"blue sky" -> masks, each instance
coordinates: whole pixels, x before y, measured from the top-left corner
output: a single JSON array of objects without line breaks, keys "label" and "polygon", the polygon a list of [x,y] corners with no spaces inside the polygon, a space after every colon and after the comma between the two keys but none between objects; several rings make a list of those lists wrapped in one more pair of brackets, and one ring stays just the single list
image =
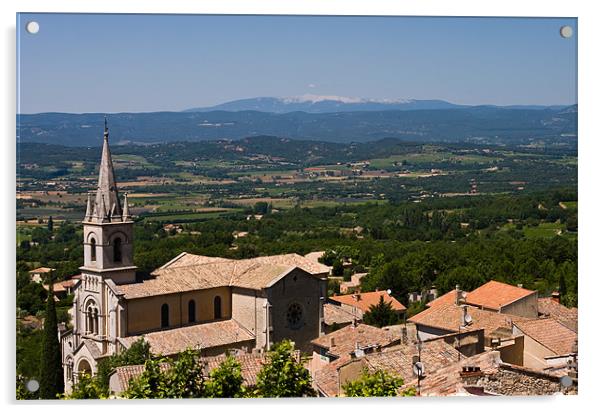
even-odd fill
[{"label": "blue sky", "polygon": [[[183,109],[217,104],[236,99],[263,96],[289,97],[307,94],[386,99],[440,99],[463,104],[576,104],[576,20],[555,18],[469,18],[258,16],[35,14],[22,14],[17,17],[19,95],[19,113],[58,112],[138,112]],[[40,30],[35,36],[25,32],[25,24],[32,19],[40,23]],[[567,40],[559,35],[559,27],[567,24],[573,27],[575,35]]]}]

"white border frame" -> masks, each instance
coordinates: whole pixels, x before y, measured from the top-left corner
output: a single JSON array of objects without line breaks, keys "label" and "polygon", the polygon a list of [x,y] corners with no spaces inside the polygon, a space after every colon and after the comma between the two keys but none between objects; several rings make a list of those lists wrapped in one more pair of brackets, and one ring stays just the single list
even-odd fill
[{"label": "white border frame", "polygon": [[[594,1],[558,0],[539,1],[509,0],[490,2],[471,0],[408,0],[404,1],[378,0],[324,0],[319,2],[310,0],[223,0],[219,1],[161,0],[92,0],[77,2],[66,0],[45,1],[41,0],[6,0],[0,3],[3,34],[2,51],[2,77],[4,94],[1,113],[4,133],[1,189],[10,202],[2,202],[2,212],[11,229],[4,232],[1,254],[4,270],[2,274],[4,291],[3,320],[7,338],[0,341],[5,360],[1,380],[2,399],[10,408],[63,410],[68,407],[65,402],[50,403],[14,403],[14,334],[15,282],[13,277],[15,265],[15,166],[16,162],[15,123],[16,70],[15,57],[16,49],[15,12],[92,12],[139,13],[277,14],[336,15],[391,15],[577,17],[579,34],[578,90],[579,102],[579,175],[580,231],[579,235],[580,309],[581,326],[579,346],[580,350],[580,395],[576,397],[523,398],[503,399],[507,406],[499,406],[500,398],[492,406],[490,398],[479,399],[395,400],[341,400],[273,401],[243,400],[235,402],[216,401],[176,402],[151,401],[135,403],[159,412],[167,404],[185,404],[191,409],[220,408],[241,410],[263,411],[267,408],[286,409],[301,412],[306,403],[319,403],[318,408],[343,409],[347,411],[364,411],[371,408],[436,410],[449,409],[482,410],[496,408],[519,410],[543,409],[547,411],[576,410],[590,406],[600,395],[598,372],[601,366],[597,344],[602,342],[600,338],[597,299],[601,291],[596,259],[600,252],[598,238],[602,228],[597,210],[601,204],[600,164],[599,157],[602,152],[602,133],[598,113],[601,99],[600,77],[602,73],[599,45],[602,34],[601,16],[596,13]],[[70,403],[70,407],[102,412],[108,407],[102,402]],[[109,408],[128,408],[128,404],[113,404]]]}]

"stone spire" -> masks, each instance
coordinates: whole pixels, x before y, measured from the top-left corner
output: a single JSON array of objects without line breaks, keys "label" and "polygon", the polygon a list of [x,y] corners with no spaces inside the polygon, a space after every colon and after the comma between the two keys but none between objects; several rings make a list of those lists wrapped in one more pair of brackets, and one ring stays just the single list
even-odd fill
[{"label": "stone spire", "polygon": [[111,155],[108,140],[109,135],[106,117],[105,118],[104,138],[99,175],[98,186],[94,206],[94,210],[92,219],[97,222],[102,222],[121,221],[122,211],[118,195]]}]

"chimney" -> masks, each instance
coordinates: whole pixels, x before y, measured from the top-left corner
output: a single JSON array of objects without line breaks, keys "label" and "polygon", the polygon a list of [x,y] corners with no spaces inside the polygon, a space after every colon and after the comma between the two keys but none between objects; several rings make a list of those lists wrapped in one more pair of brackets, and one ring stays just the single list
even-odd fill
[{"label": "chimney", "polygon": [[403,344],[407,344],[408,339],[407,334],[407,327],[404,325],[401,332],[402,337],[401,339]]},{"label": "chimney", "polygon": [[356,300],[354,301],[359,301],[360,299],[360,294],[356,293],[352,295],[354,296],[352,297]]},{"label": "chimney", "polygon": [[522,283],[518,283],[520,284],[517,284],[518,288],[523,288],[523,284]]},{"label": "chimney", "polygon": [[466,305],[462,305],[461,324],[460,322],[461,327],[466,327],[469,323],[467,322],[468,316],[468,312],[467,310],[468,306]]},{"label": "chimney", "polygon": [[333,346],[334,348],[336,344],[335,343],[335,337],[331,337],[330,340],[330,345],[331,349]]},{"label": "chimney", "polygon": [[379,292],[379,288],[377,288],[376,287],[375,292]]},{"label": "chimney", "polygon": [[551,295],[552,300],[560,304],[560,292],[558,291],[553,291]]},{"label": "chimney", "polygon": [[461,293],[463,292],[461,292],[459,284],[457,284],[455,289],[456,293],[455,303],[457,306],[460,305]]}]

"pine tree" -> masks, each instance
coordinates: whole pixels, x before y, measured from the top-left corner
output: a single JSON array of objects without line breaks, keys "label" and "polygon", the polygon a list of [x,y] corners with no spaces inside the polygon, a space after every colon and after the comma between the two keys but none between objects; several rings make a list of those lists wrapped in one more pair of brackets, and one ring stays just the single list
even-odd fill
[{"label": "pine tree", "polygon": [[398,322],[399,318],[396,312],[393,310],[391,302],[384,302],[384,297],[381,296],[378,305],[371,305],[368,312],[365,313],[363,317],[363,321],[367,324],[375,326],[381,328],[385,326],[396,324]]},{"label": "pine tree", "polygon": [[64,391],[63,374],[60,345],[58,337],[58,332],[57,317],[54,299],[52,278],[50,279],[48,292],[46,313],[44,323],[44,335],[42,341],[42,354],[40,370],[40,398],[45,399],[56,399],[58,395]]},{"label": "pine tree", "polygon": [[50,233],[54,232],[53,231],[53,219],[50,215],[47,224],[47,228]]}]

